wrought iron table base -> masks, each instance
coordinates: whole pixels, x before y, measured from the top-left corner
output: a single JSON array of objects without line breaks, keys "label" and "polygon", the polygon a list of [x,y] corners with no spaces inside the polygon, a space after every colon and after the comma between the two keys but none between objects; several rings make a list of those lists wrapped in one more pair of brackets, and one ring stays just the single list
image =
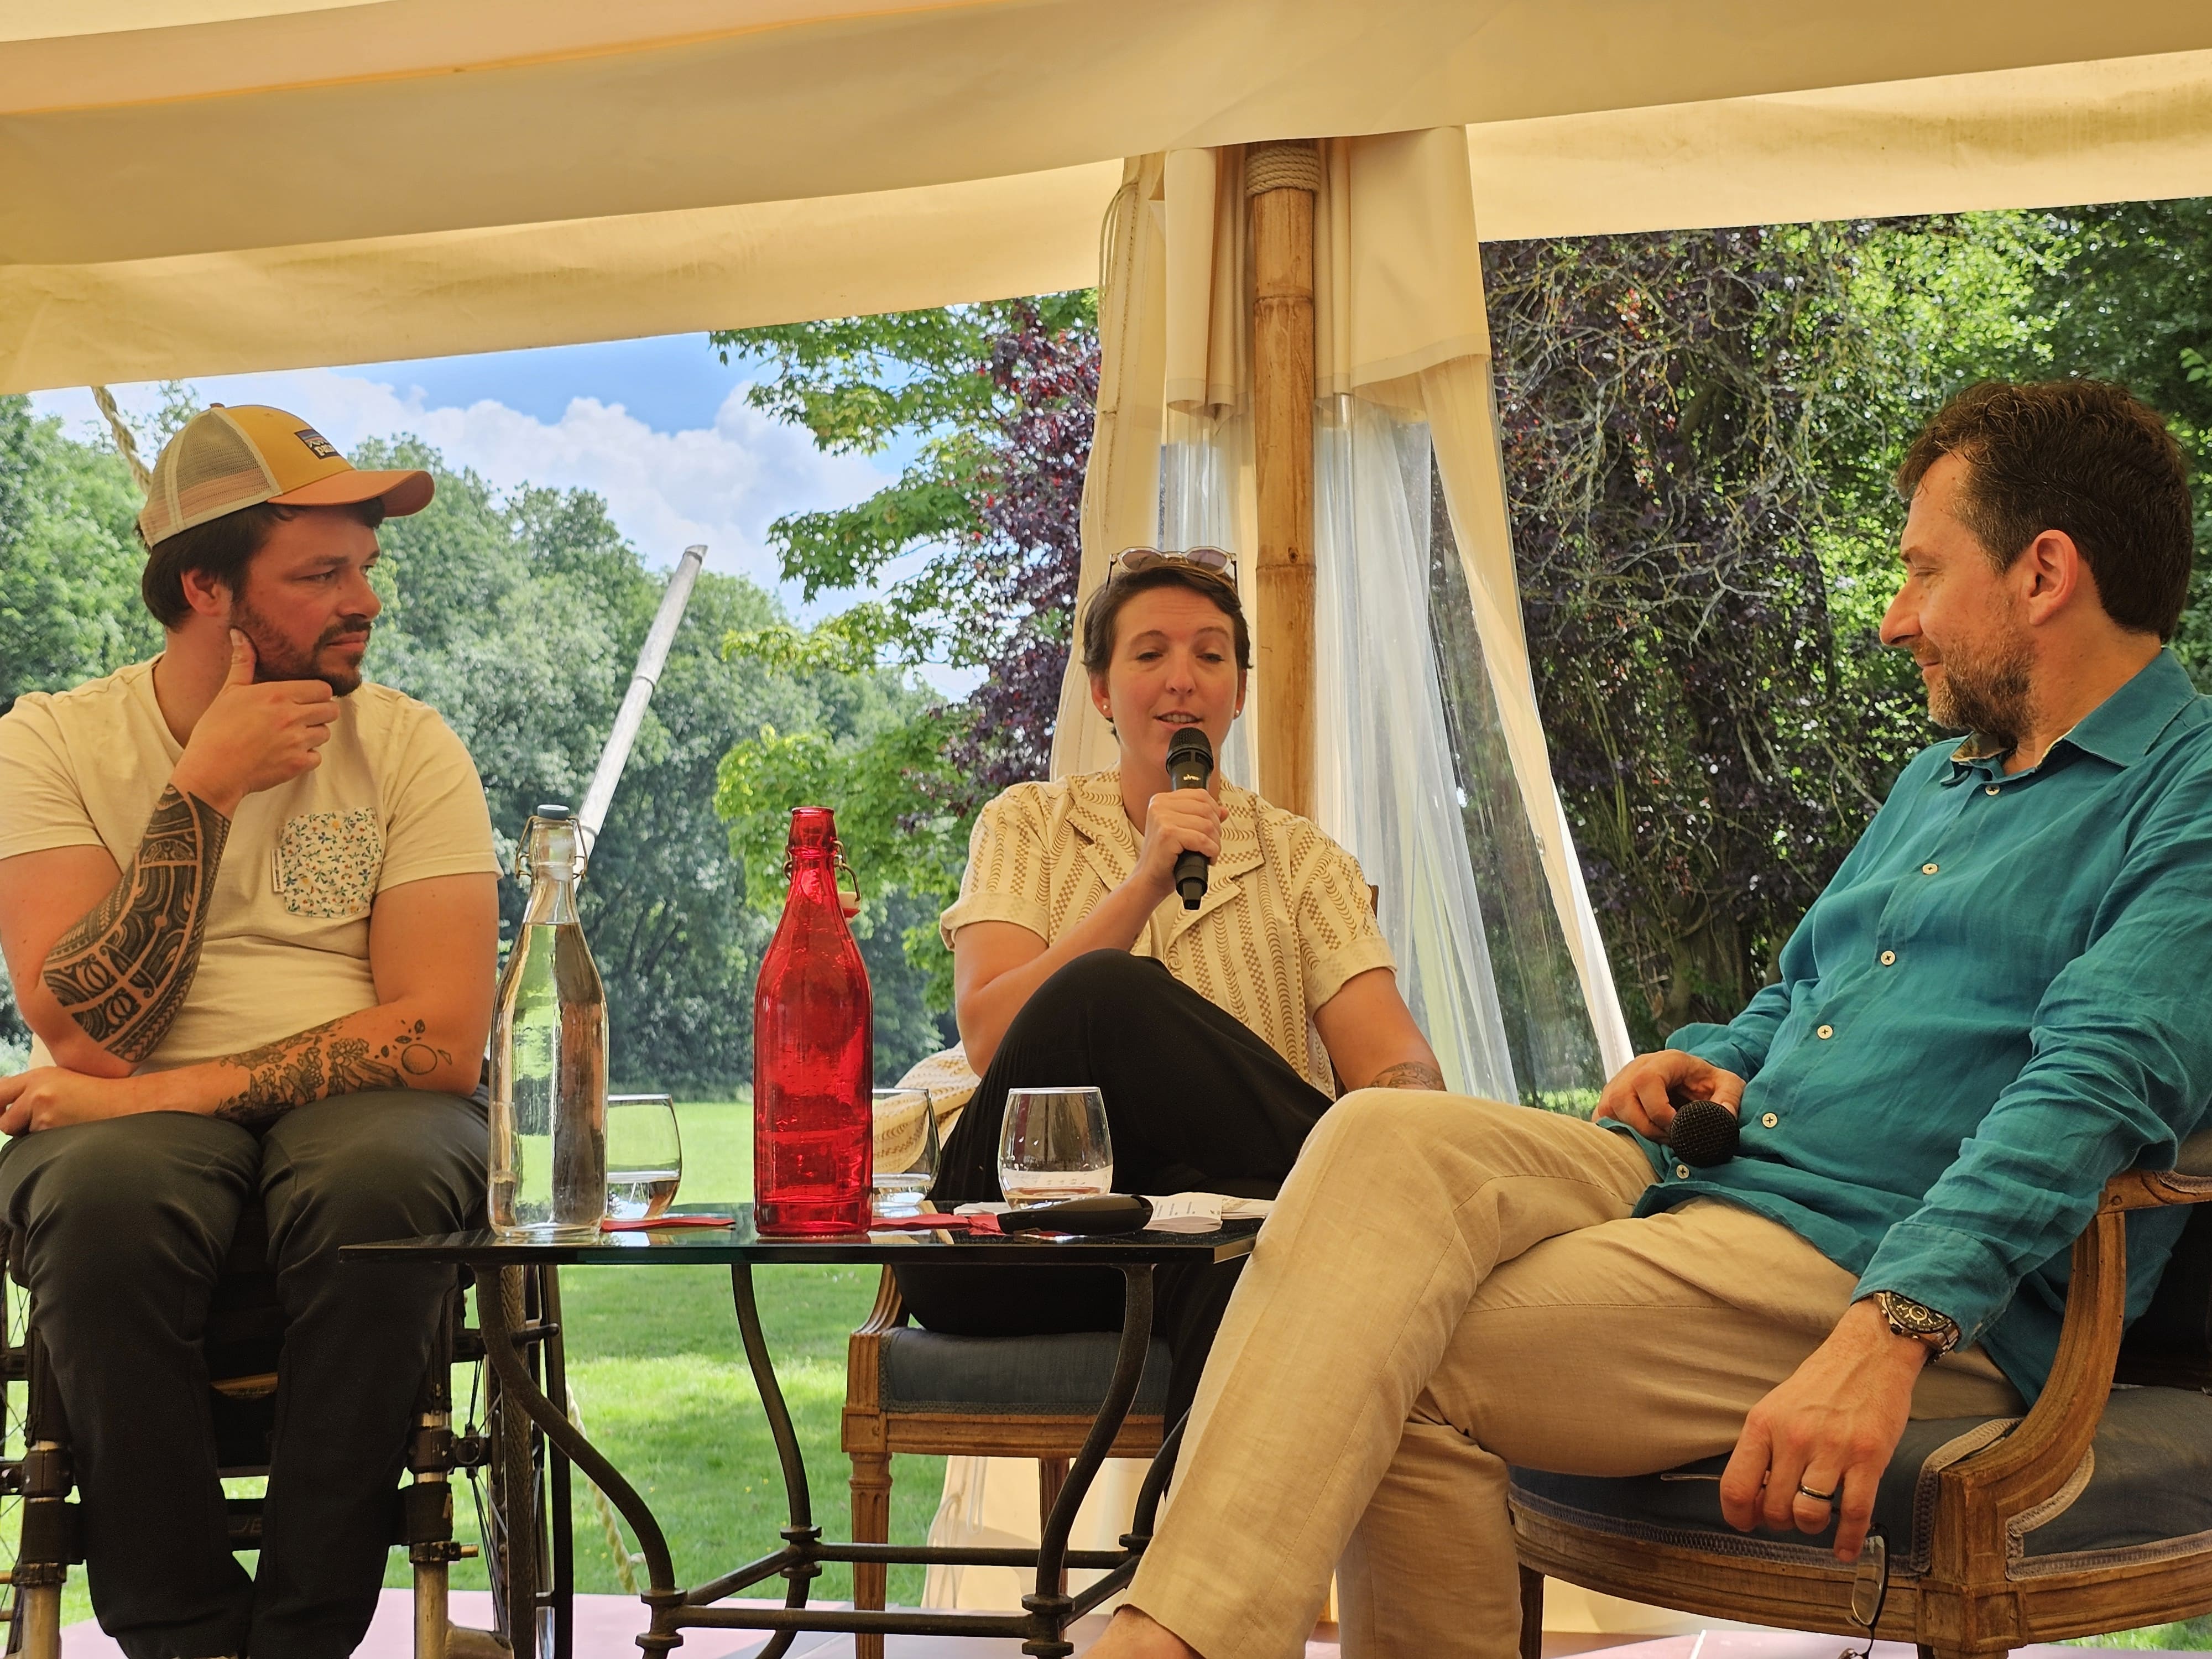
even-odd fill
[{"label": "wrought iron table base", "polygon": [[[743,1629],[776,1632],[755,1659],[780,1659],[799,1634],[810,1632],[1017,1638],[1033,1659],[1067,1659],[1075,1650],[1064,1638],[1068,1626],[1127,1586],[1148,1541],[1181,1434],[1180,1424],[1166,1437],[1140,1489],[1131,1532],[1111,1551],[1071,1551],[1066,1546],[1076,1515],[1135,1399],[1151,1336],[1154,1263],[1121,1263],[1126,1301],[1115,1372],[1095,1421],[1045,1522],[1036,1551],[823,1542],[811,1518],[811,1496],[803,1456],[762,1332],[749,1262],[732,1264],[732,1294],[741,1339],[779,1455],[790,1516],[782,1547],[693,1589],[678,1588],[665,1534],[642,1497],[536,1385],[514,1336],[520,1310],[520,1269],[499,1267],[497,1294],[479,1294],[479,1319],[486,1351],[504,1389],[556,1449],[593,1481],[633,1528],[645,1559],[650,1587],[641,1594],[653,1617],[637,1644],[651,1656],[678,1647],[684,1629]],[[825,1562],[1035,1567],[1037,1589],[1023,1599],[1024,1613],[815,1608],[807,1605],[807,1586]],[[787,1583],[783,1608],[710,1604],[780,1575]],[[1105,1577],[1077,1595],[1061,1590],[1066,1569],[1103,1571]],[[526,1601],[534,1587],[509,1585],[509,1595],[526,1601],[510,1630],[532,1629]]]}]

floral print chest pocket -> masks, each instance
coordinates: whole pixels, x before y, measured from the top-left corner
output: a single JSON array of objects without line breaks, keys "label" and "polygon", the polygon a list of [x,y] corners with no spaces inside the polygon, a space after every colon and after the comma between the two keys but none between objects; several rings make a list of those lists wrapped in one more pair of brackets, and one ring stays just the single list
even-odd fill
[{"label": "floral print chest pocket", "polygon": [[369,914],[377,889],[383,848],[374,810],[299,814],[285,821],[272,855],[274,888],[287,911],[295,915],[327,920],[355,920]]}]

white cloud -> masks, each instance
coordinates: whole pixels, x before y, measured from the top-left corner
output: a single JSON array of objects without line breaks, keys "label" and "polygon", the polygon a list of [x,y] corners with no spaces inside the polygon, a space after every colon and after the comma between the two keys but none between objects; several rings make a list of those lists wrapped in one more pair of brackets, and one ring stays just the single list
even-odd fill
[{"label": "white cloud", "polygon": [[[605,497],[616,523],[653,568],[669,565],[687,544],[707,543],[709,567],[778,586],[775,559],[765,543],[766,526],[784,513],[848,505],[878,489],[887,476],[860,457],[822,455],[805,433],[771,420],[744,404],[744,385],[733,387],[708,428],[664,433],[630,415],[623,405],[579,397],[551,424],[495,400],[432,407],[420,391],[335,370],[315,369],[205,380],[194,385],[202,401],[270,403],[298,413],[342,448],[351,449],[364,439],[414,434],[438,448],[451,465],[472,468],[502,491],[526,483],[592,489]],[[64,415],[75,431],[99,420],[88,392],[73,391],[40,394],[33,401],[41,412]],[[134,415],[152,410],[158,400],[155,387],[116,387],[118,400]]]},{"label": "white cloud", "polygon": [[[709,568],[746,575],[778,592],[793,617],[810,622],[843,606],[854,594],[830,594],[803,605],[799,586],[779,582],[776,559],[766,543],[767,526],[783,514],[850,505],[873,492],[892,476],[863,457],[822,455],[805,433],[769,419],[745,404],[742,382],[725,398],[710,428],[663,432],[629,414],[623,404],[577,397],[553,423],[489,398],[466,405],[432,404],[421,389],[330,368],[210,379],[192,383],[200,402],[271,404],[300,415],[343,450],[372,437],[418,436],[440,450],[449,465],[473,469],[502,492],[527,484],[591,489],[606,499],[612,519],[651,568],[666,568],[690,544],[706,543]],[[87,390],[74,388],[33,395],[38,413],[63,416],[75,435],[104,440],[106,429]],[[983,677],[980,672],[927,664],[919,674],[945,696],[964,697]],[[157,386],[112,387],[118,403],[134,417],[152,415],[161,400]],[[921,558],[911,555],[884,573],[887,582],[910,573]]]}]

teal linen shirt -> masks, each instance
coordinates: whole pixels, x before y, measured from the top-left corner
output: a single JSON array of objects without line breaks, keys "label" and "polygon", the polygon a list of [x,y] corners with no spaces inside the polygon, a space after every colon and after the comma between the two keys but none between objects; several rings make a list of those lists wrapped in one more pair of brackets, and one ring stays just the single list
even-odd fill
[{"label": "teal linen shirt", "polygon": [[[1918,755],[1780,954],[1778,975],[1729,1024],[1685,1025],[1669,1043],[1746,1078],[1738,1157],[1713,1170],[1692,1170],[1640,1135],[1659,1178],[1638,1208],[1643,1215],[1711,1195],[1776,1219],[1860,1278],[1858,1295],[1889,1288],[1950,1316],[2033,1401],[2055,1358],[2073,1239],[2092,1218],[2103,1182],[2129,1166],[2168,1167],[2212,1093],[2212,699],[2197,695],[2176,657],[2164,651],[2027,770],[2008,776],[1968,744],[1940,744]],[[2129,1317],[2143,1311],[2187,1212],[2131,1213],[2128,1230]]]}]

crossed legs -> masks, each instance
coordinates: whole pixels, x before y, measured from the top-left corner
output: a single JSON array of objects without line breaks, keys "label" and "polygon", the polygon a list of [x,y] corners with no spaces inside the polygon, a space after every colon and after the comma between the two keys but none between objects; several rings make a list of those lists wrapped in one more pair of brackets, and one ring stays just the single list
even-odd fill
[{"label": "crossed legs", "polygon": [[[1591,1474],[1641,1474],[1729,1449],[1748,1409],[1820,1343],[1849,1302],[1855,1279],[1777,1224],[1717,1201],[1639,1220],[1629,1214],[1652,1173],[1633,1141],[1577,1121],[1461,1097],[1366,1091],[1340,1102],[1316,1131],[1250,1260],[1203,1379],[1172,1499],[1130,1594],[1157,1628],[1125,1618],[1096,1650],[1100,1659],[1195,1650],[1208,1659],[1271,1659],[1302,1652],[1333,1568],[1340,1573],[1346,1659],[1421,1655],[1504,1659],[1516,1650],[1519,1598],[1504,1482],[1510,1462]],[[1916,1414],[1994,1414],[2019,1409],[2018,1396],[1978,1352],[1955,1356],[1925,1374]]]}]

